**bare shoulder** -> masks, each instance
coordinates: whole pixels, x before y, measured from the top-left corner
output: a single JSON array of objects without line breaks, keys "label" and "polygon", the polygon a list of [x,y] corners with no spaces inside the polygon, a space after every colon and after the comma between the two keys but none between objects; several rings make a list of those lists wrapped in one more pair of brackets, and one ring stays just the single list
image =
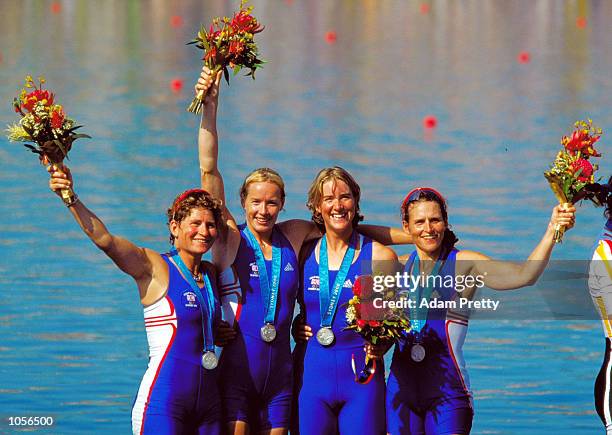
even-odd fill
[{"label": "bare shoulder", "polygon": [[143,253],[150,266],[149,270],[150,274],[154,276],[159,274],[168,270],[167,263],[163,260],[162,255],[158,252],[148,248],[140,248]]},{"label": "bare shoulder", "polygon": [[398,257],[394,250],[376,241],[372,241],[372,256],[373,260],[388,260],[397,261]]},{"label": "bare shoulder", "polygon": [[490,260],[490,257],[482,253],[476,251],[466,250],[461,250],[457,252],[457,260],[463,261],[484,260]]},{"label": "bare shoulder", "polygon": [[163,298],[166,293],[169,282],[169,270],[168,265],[160,253],[147,248],[142,248],[150,266],[149,273],[146,273],[141,277],[136,280],[140,295],[141,302],[143,306],[148,306]]},{"label": "bare shoulder", "polygon": [[300,219],[291,219],[279,223],[278,226],[285,236],[289,238],[293,235],[299,236],[302,239],[304,239],[308,233],[315,229],[315,225],[313,222]]},{"label": "bare shoulder", "polygon": [[278,223],[278,227],[291,244],[295,252],[299,253],[303,243],[312,238],[311,236],[317,229],[313,222],[299,219],[292,219]]}]

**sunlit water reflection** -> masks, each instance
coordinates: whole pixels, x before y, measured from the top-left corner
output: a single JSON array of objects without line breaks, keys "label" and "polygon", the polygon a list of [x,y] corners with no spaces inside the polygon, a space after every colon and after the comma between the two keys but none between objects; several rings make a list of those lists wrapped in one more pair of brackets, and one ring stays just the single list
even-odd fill
[{"label": "sunlit water reflection", "polygon": [[[452,223],[464,246],[504,258],[525,258],[544,230],[554,200],[541,174],[555,154],[559,140],[576,119],[590,116],[606,130],[610,129],[611,54],[607,21],[612,17],[612,3],[603,0],[486,2],[430,0],[430,13],[421,14],[418,1],[254,1],[256,13],[267,27],[261,35],[261,54],[269,61],[254,82],[239,77],[223,88],[219,120],[221,163],[232,210],[240,209],[236,190],[247,171],[259,166],[273,166],[284,175],[288,192],[285,217],[308,217],[304,204],[307,187],[319,168],[338,163],[353,172],[363,188],[363,210],[368,222],[398,224],[398,205],[406,191],[417,185],[434,185],[448,196]],[[62,1],[60,14],[51,14],[51,1],[4,1],[0,20],[4,35],[0,42],[1,114],[4,125],[15,120],[9,103],[26,73],[45,74],[50,86],[93,139],[77,141],[70,158],[79,196],[117,233],[159,251],[168,248],[163,212],[176,193],[197,184],[196,118],[184,111],[191,97],[191,84],[199,70],[198,52],[186,43],[201,23],[216,15],[230,14],[234,5],[223,1],[88,2],[83,0]],[[1,221],[0,263],[0,416],[52,415],[57,433],[128,432],[131,404],[146,363],[147,351],[141,311],[133,283],[87,241],[58,200],[46,190],[46,173],[20,145],[4,143],[0,150]],[[535,320],[473,321],[465,348],[475,396],[476,412],[473,434],[600,433],[600,423],[593,408],[592,385],[600,363],[603,340],[598,322]],[[554,253],[555,258],[585,259],[602,222],[601,211],[583,206],[576,227]],[[609,136],[603,142],[602,176],[610,174]],[[424,135],[421,121],[431,113],[439,121],[436,130]],[[175,94],[168,85],[175,78],[184,79],[184,90]],[[171,15],[182,15],[185,24],[177,29],[170,25]],[[339,35],[336,44],[328,44],[323,36],[332,29]],[[529,304],[530,289],[515,293],[516,300]],[[528,65],[516,62],[520,51],[532,54]],[[586,29],[575,27],[579,15],[587,18]],[[587,291],[578,281],[575,292]]]}]

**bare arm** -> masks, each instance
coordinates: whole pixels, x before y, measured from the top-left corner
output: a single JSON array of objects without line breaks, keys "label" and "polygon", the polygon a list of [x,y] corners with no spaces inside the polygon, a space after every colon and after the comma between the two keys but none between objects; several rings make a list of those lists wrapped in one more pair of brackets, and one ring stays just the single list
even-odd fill
[{"label": "bare arm", "polygon": [[363,225],[361,224],[356,227],[358,232],[386,246],[391,245],[398,245],[413,244],[413,240],[411,235],[407,233],[401,228],[373,225]]},{"label": "bare arm", "polygon": [[222,200],[225,205],[225,197],[223,180],[218,168],[218,138],[216,121],[217,113],[219,90],[220,88],[221,70],[213,82],[213,77],[208,74],[210,72],[205,66],[195,88],[196,93],[201,90],[207,92],[204,102],[203,111],[199,128],[198,139],[199,162],[201,178],[201,186],[215,197]]},{"label": "bare arm", "polygon": [[[298,219],[292,219],[280,223],[280,228],[291,243],[296,253],[299,252],[303,244],[319,238],[323,235],[314,222]],[[358,232],[378,242],[383,245],[406,244],[413,244],[412,237],[400,228],[396,228],[376,225],[360,225],[356,227]]]},{"label": "bare arm", "polygon": [[[168,275],[161,264],[163,261],[157,252],[138,247],[128,240],[110,233],[102,221],[78,199],[68,208],[83,231],[97,247],[101,250],[124,272],[132,277],[137,282],[142,303],[146,305],[157,300],[165,290],[166,285],[161,284],[154,279],[154,275]],[[61,189],[72,189],[72,179],[69,169],[65,167],[61,169],[52,164],[48,170],[51,175],[49,186],[59,196]],[[157,268],[157,274],[153,272]]]},{"label": "bare arm", "polygon": [[221,270],[225,270],[233,262],[239,246],[240,236],[235,220],[226,205],[223,179],[218,168],[218,138],[216,122],[220,83],[222,71],[213,79],[208,68],[204,67],[195,89],[197,94],[200,90],[208,91],[204,100],[203,110],[198,133],[198,148],[201,183],[201,187],[216,198],[221,200],[223,205],[223,217],[226,227],[219,240],[213,247],[212,251],[214,264]]},{"label": "bare arm", "polygon": [[315,222],[298,219],[292,219],[279,223],[279,227],[292,246],[296,255],[299,255],[302,245],[307,242],[321,237],[323,235],[314,223]]},{"label": "bare arm", "polygon": [[461,251],[457,254],[458,266],[458,273],[481,277],[485,286],[496,290],[507,290],[514,289],[535,284],[547,265],[555,243],[553,239],[556,223],[569,228],[573,227],[575,207],[566,207],[564,212],[559,205],[553,209],[552,216],[544,235],[525,262],[514,262],[493,260],[484,254],[472,251]]}]

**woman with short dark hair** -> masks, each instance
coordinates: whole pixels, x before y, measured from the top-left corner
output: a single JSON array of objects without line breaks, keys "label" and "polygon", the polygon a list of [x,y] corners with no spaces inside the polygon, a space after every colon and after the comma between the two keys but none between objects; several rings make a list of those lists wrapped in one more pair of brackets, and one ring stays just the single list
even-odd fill
[{"label": "woman with short dark hair", "polygon": [[[192,189],[177,196],[167,213],[170,238],[173,248],[169,253],[160,254],[147,248],[138,247],[128,240],[111,233],[99,218],[74,195],[66,205],[85,234],[124,272],[131,276],[136,282],[144,312],[144,318],[149,346],[149,362],[133,405],[132,414],[132,429],[134,434],[221,434],[221,410],[217,384],[216,356],[214,352],[214,332],[220,312],[216,290],[216,274],[213,265],[201,259],[208,252],[217,238],[218,228],[221,224],[220,203],[204,190]],[[51,175],[49,186],[59,197],[62,189],[73,189],[73,183],[69,168],[51,164],[48,169]]]}]

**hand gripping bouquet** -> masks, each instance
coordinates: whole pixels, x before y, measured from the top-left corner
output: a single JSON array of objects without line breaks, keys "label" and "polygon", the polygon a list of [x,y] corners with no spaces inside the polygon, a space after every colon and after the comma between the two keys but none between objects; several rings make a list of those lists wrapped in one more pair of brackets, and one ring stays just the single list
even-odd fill
[{"label": "hand gripping bouquet", "polygon": [[[584,188],[594,182],[594,174],[599,165],[594,165],[588,160],[592,157],[602,157],[595,149],[594,145],[600,138],[602,130],[594,126],[592,120],[588,119],[587,121],[577,121],[571,136],[562,136],[561,143],[563,148],[557,155],[549,170],[543,173],[560,204],[573,203],[585,197]],[[558,243],[562,241],[564,231],[564,227],[555,227],[554,241]]]},{"label": "hand gripping bouquet", "polygon": [[[396,301],[396,292],[392,289],[387,289],[381,292],[374,292],[373,277],[368,275],[358,277],[353,286],[353,297],[348,303],[346,314],[347,330],[353,330],[370,343],[374,345],[391,345],[411,329],[410,323],[405,311],[401,308],[385,308],[384,301]],[[366,357],[365,366],[360,373],[356,372],[354,358],[352,362],[355,375],[355,381],[359,383],[366,383],[370,381],[376,370],[376,360],[370,360]]]},{"label": "hand gripping bouquet", "polygon": [[[62,106],[56,103],[54,94],[48,90],[43,89],[44,78],[39,78],[39,86],[35,84],[31,76],[27,76],[24,87],[21,91],[19,96],[14,99],[13,104],[15,112],[21,115],[19,122],[7,127],[7,136],[11,142],[31,142],[35,145],[23,144],[34,153],[38,154],[41,161],[62,166],[64,158],[67,158],[73,142],[79,138],[91,138],[87,135],[74,133],[82,126],[75,125],[75,121],[68,117],[65,113]],[[63,189],[61,193],[63,201],[68,204],[73,203],[74,195],[70,189]]]},{"label": "hand gripping bouquet", "polygon": [[[258,58],[258,48],[254,40],[254,35],[262,31],[264,27],[251,14],[253,7],[246,7],[246,0],[241,0],[240,10],[234,14],[233,18],[223,17],[215,17],[208,31],[202,26],[196,38],[189,43],[205,51],[204,64],[211,70],[213,77],[222,69],[226,81],[229,85],[229,74],[228,67],[232,68],[235,76],[243,67],[250,70],[246,75],[255,79],[255,71],[263,65],[264,61]],[[200,91],[193,100],[187,110],[192,113],[201,114],[203,102],[205,94]]]}]

